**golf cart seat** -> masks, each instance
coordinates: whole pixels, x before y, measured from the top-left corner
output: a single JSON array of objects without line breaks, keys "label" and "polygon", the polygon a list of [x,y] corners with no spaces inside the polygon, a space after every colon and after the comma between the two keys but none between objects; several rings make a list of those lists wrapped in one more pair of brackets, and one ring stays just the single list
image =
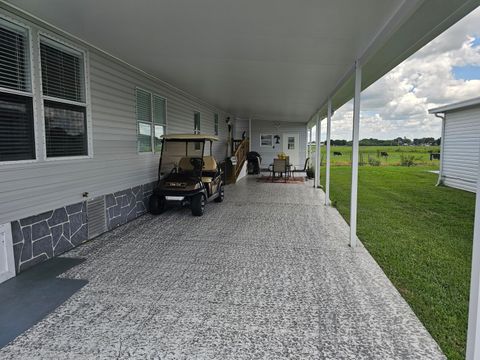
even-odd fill
[{"label": "golf cart seat", "polygon": [[204,156],[203,159],[204,163],[203,170],[202,182],[207,183],[211,183],[217,171],[217,164],[213,156]]},{"label": "golf cart seat", "polygon": [[184,171],[192,171],[194,170],[193,166],[190,161],[190,157],[182,157],[179,162],[178,165],[178,167]]},{"label": "golf cart seat", "polygon": [[[217,165],[216,161],[213,156],[204,156],[203,159],[204,163],[203,167],[203,171],[208,172],[216,172],[217,170]],[[178,165],[183,171],[191,171],[193,170],[193,166],[190,161],[190,157],[182,157],[179,162]]]},{"label": "golf cart seat", "polygon": [[204,163],[203,167],[203,171],[210,172],[216,172],[217,170],[217,164],[213,156],[204,156],[203,159]]}]

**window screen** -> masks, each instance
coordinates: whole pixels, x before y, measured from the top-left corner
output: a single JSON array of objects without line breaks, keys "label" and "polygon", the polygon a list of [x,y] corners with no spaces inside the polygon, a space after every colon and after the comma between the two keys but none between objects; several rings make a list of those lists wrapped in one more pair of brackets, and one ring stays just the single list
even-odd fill
[{"label": "window screen", "polygon": [[166,124],[166,108],[165,99],[155,95],[153,95],[153,119],[155,124],[167,125]]},{"label": "window screen", "polygon": [[34,125],[33,120],[32,97],[0,93],[0,161],[13,161],[35,159]]},{"label": "window screen", "polygon": [[0,22],[0,87],[17,90],[20,91],[29,92],[31,87],[30,84],[29,61],[26,30],[14,28],[12,23],[12,29],[2,23],[4,22]]},{"label": "window screen", "polygon": [[83,59],[80,53],[77,54],[64,49],[59,43],[58,47],[53,46],[49,43],[41,42],[41,59],[42,81],[43,95],[51,97],[79,102],[84,102],[84,92]]},{"label": "window screen", "polygon": [[154,133],[154,148],[155,152],[161,152],[162,141],[161,137],[165,134],[166,128],[166,101],[164,98],[154,95],[153,96],[153,111]]},{"label": "window screen", "polygon": [[[31,92],[28,38],[27,30],[0,19],[0,161],[14,161],[35,159],[35,141],[34,134],[33,101]],[[11,94],[12,90],[16,94]]]},{"label": "window screen", "polygon": [[52,101],[45,101],[44,105],[45,117],[45,124],[47,157],[78,156],[87,155],[86,115],[86,111],[85,107],[60,103]]}]

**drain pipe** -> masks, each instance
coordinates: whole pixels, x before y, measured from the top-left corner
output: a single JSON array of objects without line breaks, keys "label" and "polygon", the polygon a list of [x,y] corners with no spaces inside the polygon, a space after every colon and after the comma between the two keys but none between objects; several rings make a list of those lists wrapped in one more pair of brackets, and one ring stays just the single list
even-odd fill
[{"label": "drain pipe", "polygon": [[438,113],[434,113],[435,117],[440,118],[442,121],[441,136],[440,157],[439,174],[436,186],[442,185],[443,183],[443,161],[444,153],[445,133],[445,128],[446,118],[445,114],[441,115],[438,114]]}]

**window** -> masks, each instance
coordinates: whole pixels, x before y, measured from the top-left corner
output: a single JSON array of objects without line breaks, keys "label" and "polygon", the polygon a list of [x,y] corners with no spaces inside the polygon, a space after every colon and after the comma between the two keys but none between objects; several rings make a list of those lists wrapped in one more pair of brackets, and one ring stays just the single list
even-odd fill
[{"label": "window", "polygon": [[137,147],[139,152],[153,152],[161,152],[161,138],[166,132],[166,100],[159,96],[138,88],[136,90],[136,112],[138,132],[137,141]]},{"label": "window", "polygon": [[154,134],[154,148],[155,152],[161,152],[162,141],[161,137],[165,134],[166,126],[166,103],[165,99],[160,97],[156,95],[153,95],[153,112]]},{"label": "window", "polygon": [[288,150],[295,150],[295,137],[290,137],[289,135],[288,140]]},{"label": "window", "polygon": [[46,157],[88,156],[88,143],[86,113],[84,61],[84,57],[81,52],[46,38],[40,38],[40,49],[42,80],[42,91],[44,108]]},{"label": "window", "polygon": [[218,114],[214,114],[214,134],[217,135],[219,134],[219,118]]},{"label": "window", "polygon": [[0,19],[0,161],[10,161],[31,160],[36,158],[35,149],[33,105],[33,96],[31,87],[30,62],[28,47],[28,33],[26,29],[9,22]]},{"label": "window", "polygon": [[194,115],[194,134],[198,134],[200,133],[200,129],[201,117],[200,112],[195,112]]}]

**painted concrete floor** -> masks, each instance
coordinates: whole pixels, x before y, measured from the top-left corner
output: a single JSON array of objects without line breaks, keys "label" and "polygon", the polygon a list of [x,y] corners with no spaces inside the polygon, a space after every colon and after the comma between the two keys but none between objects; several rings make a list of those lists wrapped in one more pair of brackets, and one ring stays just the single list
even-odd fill
[{"label": "painted concrete floor", "polygon": [[172,210],[158,217],[147,215],[96,239],[66,254],[71,257],[85,257],[86,261],[61,276],[68,278],[87,279],[89,283],[43,320],[0,351],[0,359],[338,359],[444,359],[437,345],[362,245],[354,250],[348,246],[348,227],[335,210],[322,205],[322,192],[305,185],[259,183],[250,178],[227,188],[224,204],[208,204],[204,218],[193,218],[188,209]]}]

